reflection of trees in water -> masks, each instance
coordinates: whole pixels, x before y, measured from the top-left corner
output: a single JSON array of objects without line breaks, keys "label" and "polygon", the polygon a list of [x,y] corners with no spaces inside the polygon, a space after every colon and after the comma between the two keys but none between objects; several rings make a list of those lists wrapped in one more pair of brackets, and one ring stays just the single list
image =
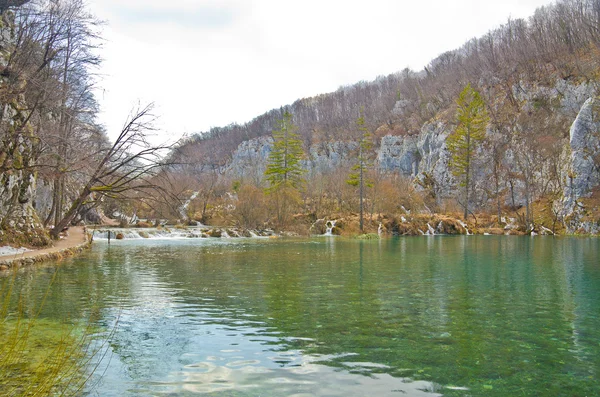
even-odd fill
[{"label": "reflection of trees in water", "polygon": [[[340,239],[285,241],[255,240],[213,243],[201,247],[189,245],[129,245],[94,248],[92,252],[62,269],[59,281],[64,287],[49,298],[55,312],[70,309],[72,313],[86,313],[81,294],[97,301],[105,318],[116,315],[113,306],[123,305],[122,332],[112,347],[139,380],[156,370],[165,375],[182,366],[187,377],[187,365],[207,362],[208,351],[219,343],[239,343],[243,348],[239,354],[247,359],[254,351],[301,352],[300,356],[318,357],[330,354],[319,364],[346,369],[343,373],[386,374],[469,387],[475,395],[491,388],[499,393],[515,390],[547,390],[559,394],[565,387],[585,395],[599,390],[588,375],[598,373],[600,350],[597,344],[600,306],[599,241],[590,239],[572,239],[471,236],[453,237],[406,238],[377,241],[355,241]],[[218,362],[221,367],[230,368],[237,379],[252,383],[255,376]],[[292,368],[290,363],[277,367],[264,357],[253,368],[274,368]],[[356,367],[353,362],[377,363],[383,367]],[[190,362],[181,359],[191,350],[200,354]],[[36,278],[44,277],[44,271],[36,272]],[[358,355],[337,357],[347,352]]]}]

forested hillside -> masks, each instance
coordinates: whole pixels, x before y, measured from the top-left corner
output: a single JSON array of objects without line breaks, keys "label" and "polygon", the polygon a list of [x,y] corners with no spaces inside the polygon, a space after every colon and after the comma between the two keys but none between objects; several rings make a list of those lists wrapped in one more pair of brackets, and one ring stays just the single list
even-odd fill
[{"label": "forested hillside", "polygon": [[[510,20],[504,25],[481,38],[471,40],[459,49],[447,52],[434,59],[423,71],[415,72],[407,69],[392,75],[378,77],[374,82],[360,82],[352,86],[342,87],[335,92],[298,100],[288,107],[294,115],[294,120],[308,144],[326,139],[344,139],[344,133],[351,128],[360,108],[364,109],[365,116],[374,125],[381,126],[385,124],[394,135],[419,133],[422,125],[453,105],[460,91],[469,83],[484,93],[486,102],[497,114],[493,123],[500,123],[500,110],[521,110],[522,100],[520,93],[528,90],[528,85],[554,87],[560,79],[575,86],[583,82],[596,82],[598,75],[599,30],[600,4],[592,0],[566,0],[549,7],[540,8],[529,20]],[[200,134],[188,144],[217,139],[230,153],[244,140],[269,134],[281,114],[280,110],[272,110],[243,125],[232,125]],[[570,109],[574,115],[580,109]]]},{"label": "forested hillside", "polygon": [[[563,0],[537,10],[529,19],[512,19],[482,37],[468,41],[461,48],[441,54],[421,71],[405,70],[296,102],[268,112],[243,125],[230,125],[194,135],[163,157],[168,146],[152,146],[146,138],[153,121],[151,106],[133,111],[115,141],[111,143],[97,119],[98,105],[94,97],[102,43],[99,22],[87,11],[83,0],[0,2],[0,240],[7,243],[48,244],[48,229],[55,238],[62,229],[76,222],[100,222],[110,216],[186,221],[308,232],[323,231],[323,219],[339,219],[348,234],[358,231],[359,219],[368,218],[364,230],[419,234],[437,225],[438,232],[466,232],[466,227],[497,232],[599,232],[598,189],[600,182],[599,92],[600,74],[600,0]],[[280,123],[290,114],[285,132]]]},{"label": "forested hillside", "polygon": [[[550,6],[540,8],[528,19],[512,19],[480,38],[470,40],[460,48],[440,55],[421,71],[404,70],[395,74],[341,88],[332,93],[301,99],[281,109],[272,110],[243,125],[232,125],[197,135],[180,147],[173,156],[197,164],[191,171],[197,181],[210,180],[218,168],[222,178],[260,187],[265,185],[263,174],[268,158],[271,132],[285,110],[290,112],[304,144],[308,184],[303,198],[313,212],[326,194],[328,201],[337,201],[325,213],[357,210],[350,191],[344,196],[348,187],[338,183],[346,178],[358,137],[356,123],[360,110],[374,138],[377,180],[384,181],[383,191],[399,185],[398,178],[405,178],[420,191],[426,208],[434,212],[462,211],[466,207],[499,215],[510,213],[521,218],[523,224],[531,224],[535,221],[534,204],[546,199],[543,206],[547,216],[558,222],[561,211],[551,203],[562,200],[570,170],[569,131],[585,102],[598,94],[600,78],[600,2],[595,0],[562,0]],[[451,166],[452,158],[446,140],[458,127],[457,102],[459,95],[469,84],[483,100],[488,118],[484,139],[475,147],[467,203],[460,187],[464,183]],[[373,213],[398,210],[410,202],[401,193],[377,192],[377,186],[370,190],[370,202],[374,207],[381,194],[396,194],[395,208],[373,208]],[[202,191],[207,182],[200,182],[196,189]],[[318,218],[324,213],[316,209]]]}]

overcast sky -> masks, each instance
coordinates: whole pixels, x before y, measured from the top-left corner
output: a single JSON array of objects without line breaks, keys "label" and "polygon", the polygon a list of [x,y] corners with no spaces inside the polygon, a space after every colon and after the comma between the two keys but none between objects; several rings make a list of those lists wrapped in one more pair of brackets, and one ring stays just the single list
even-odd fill
[{"label": "overcast sky", "polygon": [[163,135],[171,137],[208,130],[211,126],[223,126],[234,122],[243,123],[273,108],[292,103],[297,99],[334,91],[340,86],[396,72],[408,67],[418,71],[439,54],[457,48],[470,38],[479,36],[512,18],[528,17],[541,5],[553,3],[548,0],[409,0],[306,0],[300,1],[268,0],[88,0],[92,13],[108,23],[103,30],[104,42],[101,90],[98,95],[102,110],[100,122],[106,126],[111,137],[121,127],[130,110],[138,103],[154,102]]}]

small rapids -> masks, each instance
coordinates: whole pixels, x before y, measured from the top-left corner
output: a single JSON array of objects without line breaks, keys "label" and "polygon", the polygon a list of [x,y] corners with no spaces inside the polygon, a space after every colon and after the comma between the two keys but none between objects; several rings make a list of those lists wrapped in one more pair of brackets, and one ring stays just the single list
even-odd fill
[{"label": "small rapids", "polygon": [[134,228],[102,228],[93,230],[93,239],[108,240],[110,235],[110,240],[152,239],[183,239],[206,238],[263,238],[273,236],[274,232],[270,229],[266,230],[253,230],[230,228],[218,228],[204,227],[202,228],[146,228],[142,229]]}]

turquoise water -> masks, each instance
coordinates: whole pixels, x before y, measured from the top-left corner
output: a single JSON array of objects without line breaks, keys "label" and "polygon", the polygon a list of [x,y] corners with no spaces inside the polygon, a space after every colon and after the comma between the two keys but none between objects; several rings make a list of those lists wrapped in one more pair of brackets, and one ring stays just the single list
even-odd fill
[{"label": "turquoise water", "polygon": [[51,318],[84,318],[97,309],[95,320],[100,327],[98,344],[112,332],[106,355],[88,384],[87,394],[97,396],[193,395],[206,393],[217,396],[534,396],[600,396],[600,239],[580,238],[463,236],[455,237],[414,237],[375,241],[359,241],[331,238],[304,240],[226,239],[139,240],[95,243],[91,251],[60,266],[25,270],[17,282],[31,296],[44,296],[48,279],[58,272],[41,316]]}]

